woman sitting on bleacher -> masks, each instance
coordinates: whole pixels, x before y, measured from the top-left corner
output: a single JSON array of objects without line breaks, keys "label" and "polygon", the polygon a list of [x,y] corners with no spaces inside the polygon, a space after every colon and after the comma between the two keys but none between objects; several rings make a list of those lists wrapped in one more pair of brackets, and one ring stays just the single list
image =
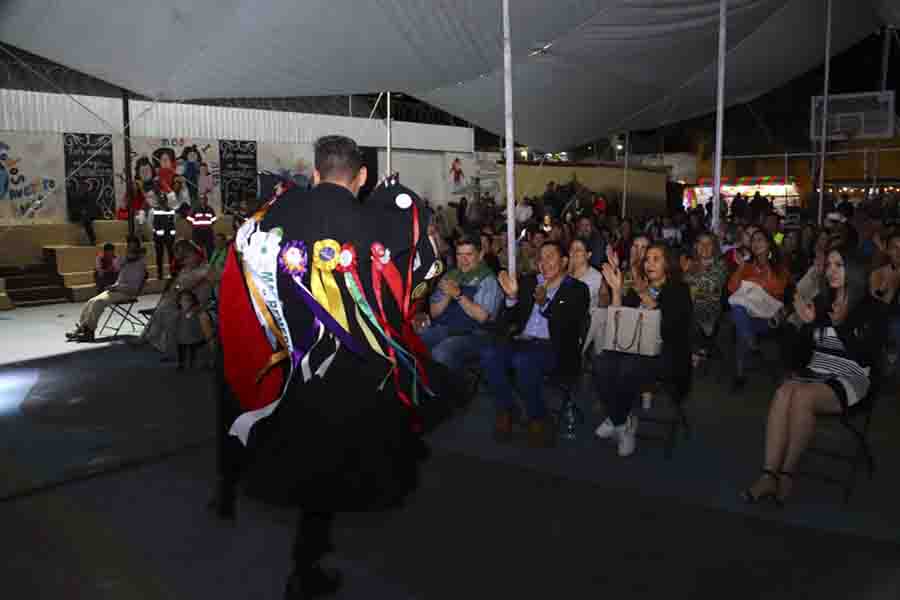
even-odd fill
[{"label": "woman sitting on bleacher", "polygon": [[800,328],[788,327],[788,353],[791,365],[801,365],[801,370],[777,389],[770,408],[766,432],[765,460],[761,477],[741,495],[749,504],[771,497],[780,506],[791,493],[794,468],[813,436],[817,414],[840,414],[866,397],[874,380],[884,345],[886,330],[883,319],[883,310],[869,294],[866,268],[860,258],[843,249],[834,249],[829,252],[820,292],[813,303],[800,295],[795,298],[794,307],[801,322]]},{"label": "woman sitting on bleacher", "polygon": [[162,296],[141,339],[149,343],[163,354],[163,360],[173,360],[177,349],[176,332],[179,309],[177,298],[181,291],[192,291],[197,298],[201,306],[207,307],[211,295],[210,268],[205,259],[205,252],[192,241],[183,240],[178,245],[178,257],[182,265],[173,283]]},{"label": "woman sitting on bleacher", "polygon": [[674,384],[679,394],[687,393],[691,375],[691,351],[692,303],[688,287],[682,280],[682,272],[674,251],[664,244],[656,243],[647,249],[644,261],[644,273],[635,278],[633,287],[624,294],[624,275],[619,266],[619,259],[610,247],[607,254],[607,262],[603,267],[603,274],[612,294],[611,306],[622,306],[661,311],[661,335],[663,342],[662,356],[652,357],[607,351],[593,357],[593,372],[598,394],[607,404],[608,418],[594,431],[597,437],[603,439],[613,438],[618,442],[618,456],[628,456],[634,452],[638,420],[630,413],[639,396],[642,385],[662,380]]}]

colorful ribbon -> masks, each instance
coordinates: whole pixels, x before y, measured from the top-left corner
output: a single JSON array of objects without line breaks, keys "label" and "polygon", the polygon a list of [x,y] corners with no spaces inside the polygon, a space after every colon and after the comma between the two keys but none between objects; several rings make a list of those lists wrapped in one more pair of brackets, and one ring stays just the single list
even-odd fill
[{"label": "colorful ribbon", "polygon": [[[299,364],[305,381],[309,380],[313,374],[309,364],[310,352],[323,338],[326,329],[337,338],[337,348],[320,366],[316,371],[319,376],[324,375],[342,343],[355,353],[360,355],[364,353],[356,340],[349,333],[348,328],[336,321],[303,283],[302,278],[309,268],[310,262],[305,244],[301,241],[290,241],[283,247],[279,256],[279,265],[282,271],[291,277],[295,285],[296,292],[313,314],[314,319],[313,326],[302,341],[292,351],[292,361],[295,367]],[[343,314],[343,306],[341,302],[341,311]]]},{"label": "colorful ribbon", "polygon": [[[416,359],[401,345],[393,340],[389,332],[385,330],[362,292],[363,288],[358,273],[357,255],[353,244],[344,244],[342,249],[340,265],[337,270],[343,271],[346,285],[358,308],[382,337],[386,340],[388,355],[392,363],[392,372],[399,397],[403,403],[409,406],[418,405]],[[399,383],[398,363],[404,365],[413,375],[413,387],[411,400],[400,388]],[[358,320],[365,333],[368,329],[360,316]],[[379,346],[379,354],[384,355]]]},{"label": "colorful ribbon", "polygon": [[341,326],[346,332],[350,330],[341,295],[340,290],[334,277],[333,272],[338,265],[341,248],[339,243],[331,238],[315,242],[313,249],[311,280],[311,287],[313,296]]}]

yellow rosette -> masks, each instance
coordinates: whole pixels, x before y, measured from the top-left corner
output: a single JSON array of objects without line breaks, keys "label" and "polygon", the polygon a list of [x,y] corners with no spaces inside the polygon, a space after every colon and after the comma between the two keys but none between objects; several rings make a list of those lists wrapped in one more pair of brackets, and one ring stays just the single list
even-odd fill
[{"label": "yellow rosette", "polygon": [[314,242],[311,275],[311,288],[312,294],[316,301],[349,333],[349,325],[345,311],[339,287],[333,273],[339,263],[341,248],[340,244],[332,239],[325,239]]}]

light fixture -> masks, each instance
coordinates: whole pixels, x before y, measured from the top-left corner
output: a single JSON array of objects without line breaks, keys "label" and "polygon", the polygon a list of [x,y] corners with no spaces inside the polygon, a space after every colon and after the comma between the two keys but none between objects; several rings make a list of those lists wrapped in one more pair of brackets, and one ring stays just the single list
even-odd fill
[{"label": "light fixture", "polygon": [[624,150],[624,145],[620,143],[615,145],[615,147],[617,151],[620,151]]},{"label": "light fixture", "polygon": [[554,42],[546,42],[548,43],[540,44],[530,49],[529,54],[530,57],[536,57],[546,55],[552,46]]}]

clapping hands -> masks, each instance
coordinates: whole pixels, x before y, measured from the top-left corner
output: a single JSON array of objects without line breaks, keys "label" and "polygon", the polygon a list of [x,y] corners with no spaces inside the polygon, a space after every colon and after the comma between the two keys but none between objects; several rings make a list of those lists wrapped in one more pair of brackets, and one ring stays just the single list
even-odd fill
[{"label": "clapping hands", "polygon": [[602,273],[607,284],[614,293],[621,292],[623,286],[624,278],[621,271],[618,257],[612,248],[608,245],[607,250],[607,261],[602,268]]}]

